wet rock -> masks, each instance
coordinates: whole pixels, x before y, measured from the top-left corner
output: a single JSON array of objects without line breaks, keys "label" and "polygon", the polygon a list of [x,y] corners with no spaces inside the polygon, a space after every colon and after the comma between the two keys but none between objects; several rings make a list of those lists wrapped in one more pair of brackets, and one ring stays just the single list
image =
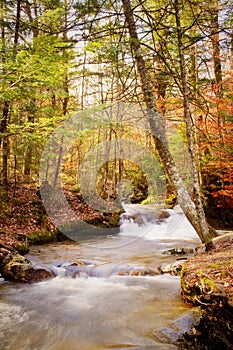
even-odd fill
[{"label": "wet rock", "polygon": [[158,272],[152,269],[148,268],[144,269],[145,268],[124,268],[117,272],[117,274],[120,276],[153,276],[158,275]]},{"label": "wet rock", "polygon": [[132,221],[140,226],[150,223],[156,222],[156,224],[162,223],[165,219],[167,219],[170,215],[168,211],[164,210],[154,209],[156,210],[149,210],[141,212],[135,212],[131,214],[127,213],[129,214],[123,213],[121,216],[121,220],[123,220]]},{"label": "wet rock", "polygon": [[1,263],[0,270],[1,274],[4,279],[9,280],[20,282],[33,282],[40,281],[44,279],[54,277],[54,273],[48,269],[43,267],[43,268],[38,266],[34,266],[31,261],[24,257],[18,254],[8,254]]},{"label": "wet rock", "polygon": [[91,277],[95,276],[95,272],[92,266],[82,265],[72,265],[65,267],[65,276],[69,276],[73,278],[80,277]]},{"label": "wet rock", "polygon": [[63,264],[64,272],[64,276],[69,276],[74,278],[79,277],[99,277],[122,276],[151,276],[158,275],[159,272],[149,268],[140,267],[122,266],[113,267],[95,266],[94,264],[86,263],[84,261],[80,261],[83,263],[79,265],[71,264],[64,266]]},{"label": "wet rock", "polygon": [[170,216],[169,212],[165,210],[162,210],[160,215],[159,216],[158,220],[159,219],[160,220],[169,218]]},{"label": "wet rock", "polygon": [[173,263],[160,266],[160,268],[159,269],[161,274],[169,274],[175,276],[179,276],[182,269],[183,264],[188,260],[186,259],[181,259],[177,260]]},{"label": "wet rock", "polygon": [[163,252],[163,254],[176,255],[182,255],[194,253],[194,249],[193,248],[189,248],[179,247],[177,248],[170,249],[168,250]]},{"label": "wet rock", "polygon": [[5,257],[6,256],[12,251],[8,249],[1,246],[0,249],[0,261],[4,259]]},{"label": "wet rock", "polygon": [[133,219],[134,223],[139,224],[137,225],[141,226],[146,223],[149,219],[147,214],[143,214],[143,215],[140,213],[136,213],[130,217]]},{"label": "wet rock", "polygon": [[18,253],[22,255],[26,254],[29,250],[29,246],[27,242],[27,239],[25,235],[21,234],[20,238],[19,240],[18,234],[13,234],[15,233],[8,234],[4,232],[0,232],[0,262],[9,254],[14,254]]},{"label": "wet rock", "polygon": [[178,342],[178,340],[182,338],[184,334],[194,335],[197,331],[196,327],[199,323],[202,316],[202,311],[198,308],[195,309],[190,311],[186,313],[174,321],[167,327],[165,327],[159,330],[154,332],[154,337],[165,343],[174,343]]},{"label": "wet rock", "polygon": [[73,261],[68,265],[64,266],[65,268],[65,276],[71,276],[72,278],[81,277],[95,276],[95,264],[87,260],[84,260],[78,259],[74,261]]},{"label": "wet rock", "polygon": [[141,270],[131,270],[129,274],[131,276],[153,276],[158,275],[158,272],[154,270],[150,269],[143,269]]},{"label": "wet rock", "polygon": [[[1,235],[0,240],[0,261],[1,261],[10,253],[15,251],[15,249],[13,245],[14,242],[10,239],[8,239],[5,233],[0,232]],[[3,238],[4,236],[4,240]]]},{"label": "wet rock", "polygon": [[192,349],[199,350],[207,349],[216,350],[222,349],[227,350],[232,350],[233,328],[233,309],[226,305],[220,308],[210,307],[201,310],[202,312],[201,316],[200,321],[192,327],[191,331],[185,332],[178,340],[175,344],[177,345],[179,350],[188,350]]},{"label": "wet rock", "polygon": [[70,266],[85,266],[86,264],[84,261],[80,260],[74,260],[76,261],[71,262]]},{"label": "wet rock", "polygon": [[75,259],[77,260],[64,262],[55,265],[53,269],[54,269],[54,273],[57,275],[64,276],[68,276],[73,278],[80,277],[86,277],[84,278],[90,277],[97,276],[97,273],[95,263],[88,260],[82,259]]}]

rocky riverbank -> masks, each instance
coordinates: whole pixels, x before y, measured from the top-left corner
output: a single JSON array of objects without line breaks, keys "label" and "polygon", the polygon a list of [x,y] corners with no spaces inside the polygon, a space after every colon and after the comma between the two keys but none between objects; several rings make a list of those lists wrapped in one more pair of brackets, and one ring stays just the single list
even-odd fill
[{"label": "rocky riverbank", "polygon": [[210,249],[206,251],[204,245],[198,248],[197,249],[197,254],[189,259],[187,261],[184,265],[181,274],[181,280],[182,294],[185,301],[190,302],[195,305],[206,305],[210,304],[218,306],[228,304],[233,307],[233,233],[229,233],[213,239]]},{"label": "rocky riverbank", "polygon": [[[42,202],[39,189],[34,186],[9,186],[7,197],[2,198],[0,193],[0,271],[3,260],[8,256],[16,256],[28,253],[31,245],[39,244],[43,244],[61,241],[69,239],[57,230],[47,215]],[[81,195],[77,192],[64,190],[64,192],[68,202],[76,214],[78,219],[88,222],[90,224],[101,227],[117,227],[119,220],[119,213],[101,213],[88,206],[83,200]],[[9,275],[10,279],[13,279],[13,275]],[[29,277],[25,279],[29,281]],[[28,266],[25,267],[27,271]]]},{"label": "rocky riverbank", "polygon": [[199,247],[196,255],[188,259],[184,264],[181,273],[181,280],[182,296],[185,301],[201,308],[202,310],[202,316],[198,324],[192,329],[191,333],[187,334],[179,341],[179,349],[188,349],[203,350],[207,349],[216,350],[221,349],[232,350],[233,328],[233,236],[233,232],[213,239],[210,249],[207,252],[204,245]]}]

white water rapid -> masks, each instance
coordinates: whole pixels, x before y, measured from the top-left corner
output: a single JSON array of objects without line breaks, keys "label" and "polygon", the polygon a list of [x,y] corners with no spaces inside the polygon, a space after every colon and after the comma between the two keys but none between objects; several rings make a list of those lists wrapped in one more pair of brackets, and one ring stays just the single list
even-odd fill
[{"label": "white water rapid", "polygon": [[[132,270],[149,269],[156,271],[163,264],[173,262],[177,258],[165,252],[172,248],[179,247],[193,248],[201,242],[191,226],[179,210],[159,211],[152,207],[126,205],[125,212],[122,216],[118,235],[96,238],[78,243],[60,243],[43,246],[32,247],[28,259],[51,268],[58,274],[55,278],[37,283],[29,284],[21,284],[0,280],[0,311],[1,315],[0,332],[0,350],[104,350],[108,349],[163,350],[178,349],[172,342],[190,324],[190,307],[181,301],[179,277],[156,273],[152,276],[131,275],[127,272]],[[85,264],[81,266],[71,265],[71,262],[83,260]]]},{"label": "white water rapid", "polygon": [[142,207],[141,205],[124,205],[125,212],[126,213],[122,215],[121,220],[120,235],[138,237],[151,240],[183,240],[198,239],[197,234],[183,213],[182,209],[178,205],[173,209],[160,210],[151,206]]}]

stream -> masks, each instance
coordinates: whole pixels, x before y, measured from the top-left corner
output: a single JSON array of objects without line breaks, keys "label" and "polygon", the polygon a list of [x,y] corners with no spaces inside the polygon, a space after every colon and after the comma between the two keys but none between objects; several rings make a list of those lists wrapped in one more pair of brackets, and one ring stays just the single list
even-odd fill
[{"label": "stream", "polygon": [[[164,252],[176,247],[194,248],[201,242],[189,223],[179,209],[166,210],[170,217],[159,219],[156,210],[151,206],[146,208],[139,205],[127,205],[122,216],[118,234],[84,240],[78,243],[70,242],[32,247],[27,257],[37,264],[51,268],[57,274],[55,278],[37,283],[23,284],[10,282],[0,279],[0,311],[1,315],[0,332],[0,350],[76,350],[135,349],[139,350],[152,349],[164,350],[177,349],[170,341],[188,326],[191,307],[183,303],[180,294],[180,284],[179,277],[165,274],[150,276],[134,276],[124,273],[131,269],[151,269],[157,272],[159,266],[175,261],[177,257]],[[79,270],[69,267],[71,261],[82,260],[86,263]]]}]

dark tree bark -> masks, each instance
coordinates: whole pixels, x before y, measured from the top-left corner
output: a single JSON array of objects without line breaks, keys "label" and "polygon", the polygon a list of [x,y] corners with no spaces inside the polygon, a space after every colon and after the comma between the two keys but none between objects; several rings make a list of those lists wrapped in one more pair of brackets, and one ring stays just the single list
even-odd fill
[{"label": "dark tree bark", "polygon": [[9,139],[7,135],[6,136],[7,130],[9,112],[9,108],[10,104],[9,101],[5,101],[4,104],[2,114],[2,118],[0,128],[0,132],[1,136],[0,141],[0,146],[2,140],[2,176],[4,189],[7,191],[8,185],[8,165],[9,145]]},{"label": "dark tree bark", "polygon": [[[8,186],[8,168],[9,146],[9,137],[6,135],[9,118],[10,100],[4,100],[3,105],[2,114],[0,128],[0,147],[2,143],[2,168],[3,184],[6,191]],[[16,18],[15,27],[13,49],[13,58],[16,57],[20,25],[21,4],[21,0],[17,0],[16,14]],[[2,44],[3,62],[5,61],[5,36],[4,17],[3,22],[1,33]],[[1,6],[1,10],[2,10],[4,14],[4,2]]]}]

